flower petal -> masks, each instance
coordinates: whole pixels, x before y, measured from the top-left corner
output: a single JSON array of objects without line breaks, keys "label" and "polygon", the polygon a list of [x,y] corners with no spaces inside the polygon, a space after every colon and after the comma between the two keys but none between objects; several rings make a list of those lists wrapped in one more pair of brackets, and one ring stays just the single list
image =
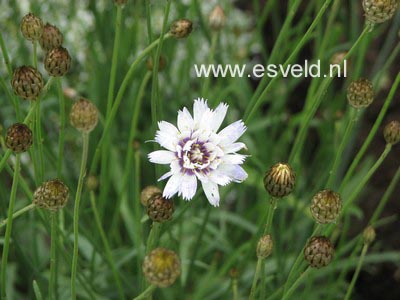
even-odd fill
[{"label": "flower petal", "polygon": [[232,179],[232,181],[239,183],[242,182],[247,179],[248,175],[241,166],[237,165],[227,164],[221,164],[218,169],[221,172],[228,176]]},{"label": "flower petal", "polygon": [[220,144],[223,146],[231,144],[237,141],[237,140],[246,130],[247,129],[243,122],[243,121],[240,120],[233,123],[226,127],[218,133],[221,139]]},{"label": "flower petal", "polygon": [[218,207],[219,205],[220,198],[219,194],[218,185],[212,181],[208,180],[209,181],[202,181],[202,186],[206,196],[210,204],[214,206],[214,207]]},{"label": "flower petal", "polygon": [[220,103],[213,113],[213,116],[210,122],[210,129],[214,131],[217,131],[220,127],[225,117],[229,106],[225,103]]},{"label": "flower petal", "polygon": [[173,173],[172,172],[168,172],[164,174],[157,180],[160,181],[165,180],[167,178],[171,176],[172,176]]},{"label": "flower petal", "polygon": [[160,164],[169,164],[174,160],[176,159],[175,153],[174,153],[170,151],[163,150],[160,150],[152,152],[148,155],[150,162]]},{"label": "flower petal", "polygon": [[201,121],[203,117],[204,113],[205,113],[210,110],[207,104],[207,100],[204,100],[203,98],[199,98],[194,101],[193,110],[194,122],[198,125]]},{"label": "flower petal", "polygon": [[243,164],[244,160],[245,162],[246,157],[245,155],[237,154],[227,154],[229,155],[225,155],[222,157],[222,161],[227,164]]},{"label": "flower petal", "polygon": [[210,173],[208,177],[209,179],[210,180],[218,184],[219,185],[224,186],[228,184],[232,181],[231,177],[224,173],[218,169],[216,169]]},{"label": "flower petal", "polygon": [[241,150],[242,149],[246,149],[246,145],[244,143],[238,142],[239,143],[234,143],[224,146],[223,149],[226,154],[230,153],[234,153]]},{"label": "flower petal", "polygon": [[196,176],[192,175],[184,175],[182,178],[181,184],[179,189],[179,193],[178,195],[183,197],[184,200],[191,200],[194,196],[196,192],[197,188],[197,180]]},{"label": "flower petal", "polygon": [[178,142],[178,134],[179,134],[178,130],[175,126],[170,123],[163,121],[162,121],[158,123],[158,125],[160,130],[156,133],[155,141],[161,145],[163,147],[171,151],[175,151],[176,150],[176,146]]},{"label": "flower petal", "polygon": [[167,198],[168,199],[170,198],[178,192],[179,190],[182,179],[182,174],[175,174],[171,176],[166,185],[163,191],[163,197]]},{"label": "flower petal", "polygon": [[180,131],[181,132],[189,131],[193,130],[194,122],[192,117],[186,107],[182,109],[184,110],[178,112],[178,118],[177,122],[178,128]]}]

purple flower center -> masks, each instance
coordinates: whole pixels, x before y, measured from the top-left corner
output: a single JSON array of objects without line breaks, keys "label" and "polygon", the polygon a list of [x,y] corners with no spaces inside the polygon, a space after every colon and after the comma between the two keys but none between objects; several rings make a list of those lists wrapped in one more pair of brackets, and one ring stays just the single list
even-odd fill
[{"label": "purple flower center", "polygon": [[206,174],[209,172],[209,168],[211,161],[211,155],[210,151],[206,148],[206,143],[195,139],[185,138],[178,144],[176,155],[179,160],[179,164],[181,168],[181,172],[186,174],[193,175],[196,173],[201,173]]}]

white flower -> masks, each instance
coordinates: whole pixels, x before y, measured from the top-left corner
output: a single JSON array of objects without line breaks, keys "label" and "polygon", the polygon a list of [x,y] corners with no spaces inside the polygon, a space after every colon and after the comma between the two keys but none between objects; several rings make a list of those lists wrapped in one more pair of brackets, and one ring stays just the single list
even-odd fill
[{"label": "white flower", "polygon": [[199,179],[209,202],[214,206],[219,206],[219,194],[218,185],[226,185],[232,182],[241,182],[247,178],[247,174],[241,166],[247,156],[235,153],[246,147],[244,143],[236,142],[246,130],[244,123],[240,120],[233,123],[217,133],[227,113],[228,105],[222,102],[214,111],[209,108],[206,100],[198,99],[194,101],[193,118],[186,107],[178,113],[177,128],[170,123],[163,121],[158,123],[159,129],[156,134],[155,141],[168,150],[154,151],[148,155],[150,161],[159,164],[169,164],[171,169],[158,180],[169,178],[163,192],[164,198],[170,198],[177,193],[186,200],[193,199],[197,189],[197,179]]}]

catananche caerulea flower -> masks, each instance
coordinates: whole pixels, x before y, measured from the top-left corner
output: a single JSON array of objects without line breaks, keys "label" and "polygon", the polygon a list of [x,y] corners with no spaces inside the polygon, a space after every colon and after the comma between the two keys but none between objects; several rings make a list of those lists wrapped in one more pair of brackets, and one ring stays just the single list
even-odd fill
[{"label": "catananche caerulea flower", "polygon": [[218,185],[224,186],[232,182],[242,182],[247,178],[247,174],[241,166],[247,156],[235,153],[246,147],[245,144],[237,141],[247,129],[244,123],[240,120],[233,123],[218,132],[228,110],[228,105],[224,103],[219,104],[215,110],[210,109],[205,99],[196,99],[193,106],[193,117],[185,106],[178,114],[177,127],[165,121],[158,122],[159,129],[154,140],[167,150],[154,151],[148,155],[150,162],[170,165],[170,171],[163,175],[159,180],[169,178],[163,192],[164,198],[170,198],[177,193],[186,200],[193,199],[197,189],[197,179],[201,182],[204,191],[209,202],[214,206],[218,206],[220,199]]}]

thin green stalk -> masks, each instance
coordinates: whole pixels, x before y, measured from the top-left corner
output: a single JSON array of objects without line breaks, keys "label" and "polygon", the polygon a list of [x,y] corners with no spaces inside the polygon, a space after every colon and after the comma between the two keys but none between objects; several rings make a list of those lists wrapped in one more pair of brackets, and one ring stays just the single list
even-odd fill
[{"label": "thin green stalk", "polygon": [[254,297],[256,297],[257,285],[259,277],[263,263],[263,258],[258,258],[257,261],[255,273],[252,284],[250,292],[249,300],[257,299]]},{"label": "thin green stalk", "polygon": [[376,134],[379,129],[386,114],[387,110],[388,110],[395,95],[398,87],[400,83],[400,72],[399,72],[394,82],[382,108],[373,126],[363,144],[361,148],[354,159],[347,172],[340,186],[339,190],[342,190],[347,184],[350,179],[353,175],[355,170],[359,164]]},{"label": "thin green stalk", "polygon": [[153,36],[151,20],[151,0],[145,0],[146,12],[146,24],[147,26],[148,40],[150,44],[153,40]]},{"label": "thin green stalk", "polygon": [[353,291],[355,284],[357,280],[366,254],[368,250],[368,245],[366,244],[364,244],[356,269],[354,274],[353,275],[351,282],[347,290],[344,300],[349,300]]},{"label": "thin green stalk", "polygon": [[22,119],[20,109],[20,105],[19,101],[16,97],[14,93],[10,92],[9,88],[8,87],[8,83],[6,83],[4,78],[1,75],[0,78],[0,83],[4,90],[7,95],[8,98],[11,99],[16,115],[16,118],[19,123]]},{"label": "thin green stalk", "polygon": [[114,260],[112,254],[110,246],[106,235],[102,226],[101,220],[97,209],[95,200],[95,196],[93,191],[91,191],[90,194],[90,199],[92,210],[94,215],[97,228],[97,229],[100,234],[101,239],[106,253],[106,257],[111,268],[118,291],[120,299],[125,299],[125,297],[119,274]]},{"label": "thin green stalk", "polygon": [[57,246],[57,214],[56,212],[52,212],[50,213],[51,225],[51,237],[50,256],[51,254],[50,261],[50,270],[49,289],[48,291],[50,300],[58,298],[57,297],[56,275],[56,264],[57,250],[56,252]]},{"label": "thin green stalk", "polygon": [[264,231],[264,235],[267,234],[271,234],[271,230],[273,218],[277,207],[277,198],[271,197],[270,204],[268,208],[268,211],[267,218]]},{"label": "thin green stalk", "polygon": [[[326,0],[324,4],[310,26],[289,57],[282,66],[285,68],[292,62],[303,47],[306,43],[311,37],[314,29],[319,22],[326,11],[332,0]],[[268,93],[273,85],[283,74],[280,73],[269,82],[261,93],[259,93],[259,96],[253,96],[248,105],[244,114],[244,118],[245,123],[248,123],[254,114],[260,107],[267,98]]]},{"label": "thin green stalk", "polygon": [[38,183],[43,181],[44,171],[44,167],[43,146],[42,133],[41,114],[40,105],[41,101],[39,97],[36,101],[36,106],[35,104],[36,109],[35,120],[35,131],[37,148],[39,160],[39,164],[38,173],[39,178],[37,179]]},{"label": "thin green stalk", "polygon": [[283,294],[282,300],[285,300],[290,298],[290,297],[293,293],[307,276],[308,276],[308,274],[311,270],[311,268],[309,266],[297,279],[292,285],[287,292]]},{"label": "thin green stalk", "polygon": [[20,171],[20,154],[16,154],[16,161],[15,165],[13,181],[11,191],[9,204],[7,216],[8,216],[4,241],[2,253],[0,280],[1,299],[6,300],[7,298],[6,292],[7,286],[7,266],[10,243],[12,229],[14,208],[17,191],[18,184]]},{"label": "thin green stalk", "polygon": [[398,56],[400,52],[400,41],[392,52],[382,68],[381,69],[380,68],[378,72],[374,77],[372,82],[374,87],[375,86],[376,86],[384,73],[385,72],[387,71],[389,67],[393,65],[393,63]]},{"label": "thin green stalk", "polygon": [[57,177],[61,178],[62,174],[63,161],[64,157],[64,153],[65,133],[66,120],[65,105],[65,100],[63,92],[61,78],[57,78],[57,84],[58,96],[60,103],[59,102],[60,118],[60,123],[58,147],[57,169]]},{"label": "thin green stalk", "polygon": [[[293,163],[303,147],[306,136],[310,123],[318,108],[326,91],[330,85],[333,80],[335,74],[331,74],[332,76],[325,78],[321,84],[318,92],[313,103],[305,114],[304,118],[298,133],[291,151],[289,159],[289,163]],[[370,27],[366,26],[355,43],[353,45],[344,58],[345,61],[351,56],[365,37],[370,31]],[[335,69],[335,73],[338,71]]]},{"label": "thin green stalk", "polygon": [[88,153],[89,143],[89,133],[82,133],[82,138],[83,144],[81,165],[80,170],[79,177],[76,194],[75,198],[73,223],[74,239],[74,245],[72,262],[71,273],[71,298],[74,300],[76,299],[76,281],[78,258],[79,246],[78,241],[79,243],[79,209],[84,180],[86,171],[86,166]]},{"label": "thin green stalk", "polygon": [[373,226],[377,221],[380,217],[382,213],[384,208],[389,200],[394,191],[397,186],[397,185],[400,180],[400,167],[399,167],[396,172],[389,185],[380,201],[371,218],[369,223]]},{"label": "thin green stalk", "polygon": [[33,65],[36,70],[38,68],[37,57],[37,42],[35,41],[32,42],[33,46]]},{"label": "thin green stalk", "polygon": [[146,248],[146,253],[148,253],[152,251],[157,243],[160,235],[161,227],[161,223],[155,222],[153,222],[151,228],[148,238]]},{"label": "thin green stalk", "polygon": [[[13,220],[17,218],[27,212],[35,208],[35,204],[32,203],[32,204],[26,206],[17,211],[12,214],[12,218]],[[8,222],[8,217],[0,222],[0,228],[4,227]],[[21,177],[19,181],[22,179]]]},{"label": "thin green stalk", "polygon": [[150,285],[148,288],[139,295],[136,297],[132,299],[135,300],[139,300],[147,298],[151,296],[156,288],[156,286],[154,285]]},{"label": "thin green stalk", "polygon": [[238,280],[237,278],[233,278],[232,281],[232,300],[237,300],[239,299],[238,292]]},{"label": "thin green stalk", "polygon": [[13,152],[9,149],[7,149],[7,150],[2,158],[0,162],[0,172],[2,171],[8,160],[12,153]]},{"label": "thin green stalk", "polygon": [[33,280],[33,288],[36,299],[37,300],[43,300],[43,297],[38,284],[36,280]]},{"label": "thin green stalk", "polygon": [[124,93],[127,88],[134,73],[134,72],[139,64],[144,58],[148,56],[151,51],[157,46],[160,41],[170,38],[172,34],[168,33],[156,40],[141,52],[138,57],[134,60],[129,69],[123,80],[118,92],[114,103],[109,116],[106,121],[102,135],[97,145],[94,157],[92,161],[90,169],[91,173],[95,173],[97,166],[98,161],[100,157],[100,150],[105,138],[109,133],[112,124],[116,115],[121,102],[123,98]]},{"label": "thin green stalk", "polygon": [[[214,62],[215,54],[218,43],[218,39],[219,35],[218,32],[214,31],[212,33],[211,45],[208,59],[208,63],[211,64]],[[211,77],[209,76],[207,77],[205,77],[203,85],[201,94],[203,98],[208,98],[208,94],[210,86],[211,81]]]},{"label": "thin green stalk", "polygon": [[353,131],[354,126],[357,120],[358,112],[358,110],[356,110],[351,107],[350,108],[350,114],[349,118],[350,118],[346,127],[346,129],[339,147],[337,151],[336,152],[334,161],[331,169],[329,173],[329,177],[326,186],[328,188],[333,188],[337,174],[338,169],[341,161],[342,161],[342,156],[345,149],[347,145]]},{"label": "thin green stalk", "polygon": [[11,79],[12,75],[12,69],[8,53],[6,46],[4,41],[2,32],[0,32],[0,45],[3,55],[4,60],[8,73],[8,74]]}]

